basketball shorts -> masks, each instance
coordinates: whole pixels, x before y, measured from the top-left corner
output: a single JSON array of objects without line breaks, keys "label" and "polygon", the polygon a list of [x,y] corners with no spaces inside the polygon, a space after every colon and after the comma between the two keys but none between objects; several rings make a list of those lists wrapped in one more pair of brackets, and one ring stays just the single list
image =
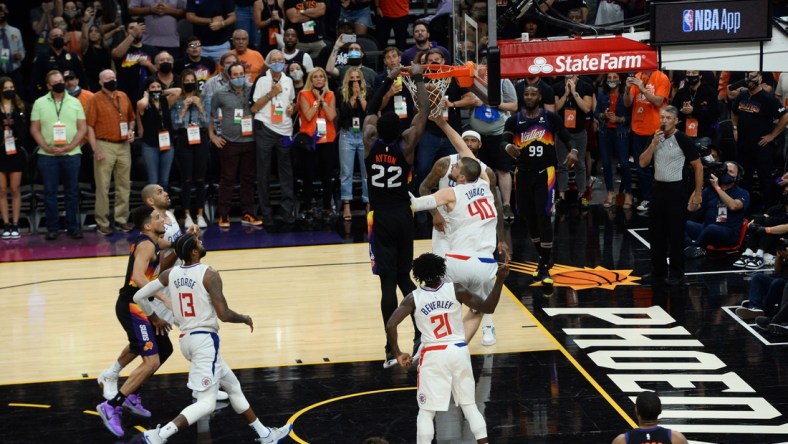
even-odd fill
[{"label": "basketball shorts", "polygon": [[529,170],[524,171],[518,169],[515,175],[515,185],[517,192],[517,202],[519,210],[527,219],[532,221],[538,217],[545,217],[549,218],[553,216],[555,211],[554,205],[555,201],[556,185],[556,178],[555,167],[552,166],[539,171]]},{"label": "basketball shorts", "polygon": [[477,295],[484,299],[489,295],[493,288],[497,272],[498,264],[496,259],[491,256],[486,257],[467,254],[455,251],[451,251],[445,255],[446,263],[446,280],[461,285],[467,289],[472,293]]},{"label": "basketball shorts", "polygon": [[128,301],[126,297],[120,296],[116,303],[116,316],[127,335],[130,351],[141,356],[149,356],[158,354],[158,344],[154,328],[140,307],[136,304]]},{"label": "basketball shorts", "polygon": [[418,372],[417,403],[419,408],[436,411],[447,411],[452,395],[457,405],[471,404],[475,402],[475,384],[469,351],[466,343],[462,342],[454,344],[442,344],[426,345],[422,347]]},{"label": "basketball shorts", "polygon": [[412,210],[408,205],[398,207],[384,207],[380,209],[371,211],[367,216],[370,257],[373,275],[394,275],[410,271],[413,259],[413,241],[415,236]]},{"label": "basketball shorts", "polygon": [[194,330],[196,331],[184,332],[180,337],[180,346],[182,354],[190,363],[187,387],[193,390],[203,391],[216,384],[222,383],[222,387],[227,385],[222,379],[226,377],[228,381],[238,382],[229,368],[224,362],[219,351],[219,334],[209,331]]}]

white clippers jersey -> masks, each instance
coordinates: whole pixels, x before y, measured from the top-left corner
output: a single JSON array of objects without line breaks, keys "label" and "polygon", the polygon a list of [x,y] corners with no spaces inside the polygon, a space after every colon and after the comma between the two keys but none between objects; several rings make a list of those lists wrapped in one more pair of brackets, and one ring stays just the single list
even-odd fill
[{"label": "white clippers jersey", "polygon": [[[182,235],[180,227],[173,213],[169,209],[166,213],[167,219],[164,224],[165,232],[163,238],[173,244]],[[173,248],[168,248],[161,251],[161,258],[164,258],[174,253]],[[178,265],[183,262],[178,259],[175,264]]]},{"label": "white clippers jersey", "polygon": [[453,189],[456,200],[453,210],[445,216],[447,224],[452,229],[448,232],[449,238],[449,244],[452,251],[474,252],[494,254],[496,246],[496,237],[497,213],[495,208],[493,194],[488,183],[480,179],[473,183],[455,185]]},{"label": "white clippers jersey", "polygon": [[421,339],[422,344],[447,343],[465,342],[465,336],[463,324],[461,303],[456,298],[453,283],[443,283],[438,289],[428,289],[421,287],[413,291],[413,295],[416,308],[415,313],[416,326],[422,334]]},{"label": "white clippers jersey", "polygon": [[[458,163],[460,159],[460,154],[453,154],[449,156],[449,167],[443,177],[440,178],[438,184],[438,189],[442,189],[448,187],[454,187],[457,185],[455,181],[450,178],[451,169],[452,165]],[[487,166],[484,162],[479,161],[482,171],[486,171]]]},{"label": "white clippers jersey", "polygon": [[208,266],[200,263],[188,266],[180,265],[172,268],[169,275],[169,290],[171,297],[174,316],[181,330],[185,331],[203,328],[208,328],[218,331],[218,318],[207,290],[203,284],[203,278]]}]

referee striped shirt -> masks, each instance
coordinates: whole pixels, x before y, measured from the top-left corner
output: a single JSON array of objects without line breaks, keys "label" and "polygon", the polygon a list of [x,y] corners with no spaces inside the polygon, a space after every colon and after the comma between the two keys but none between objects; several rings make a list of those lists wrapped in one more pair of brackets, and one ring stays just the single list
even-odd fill
[{"label": "referee striped shirt", "polygon": [[654,153],[654,177],[657,182],[677,182],[683,180],[683,170],[686,162],[694,160],[698,158],[697,148],[690,138],[684,134],[676,130],[671,136],[658,143]]}]

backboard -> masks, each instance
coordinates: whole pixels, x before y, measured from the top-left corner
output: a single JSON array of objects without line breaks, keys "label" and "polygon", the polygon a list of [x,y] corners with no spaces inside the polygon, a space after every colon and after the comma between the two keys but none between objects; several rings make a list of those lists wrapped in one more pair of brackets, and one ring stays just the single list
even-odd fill
[{"label": "backboard", "polygon": [[[452,27],[454,61],[455,65],[462,65],[469,61],[474,63],[477,67],[474,80],[474,84],[470,89],[486,104],[496,105],[500,103],[500,92],[494,93],[491,98],[488,93],[488,83],[500,85],[500,59],[492,48],[497,48],[495,26],[489,27],[489,23],[495,24],[498,5],[495,3],[508,4],[507,0],[472,2],[470,8],[465,0],[452,0],[453,6]],[[497,68],[489,69],[489,63],[495,64]],[[480,58],[479,49],[483,49],[483,54]],[[492,53],[491,58],[486,55]]]}]

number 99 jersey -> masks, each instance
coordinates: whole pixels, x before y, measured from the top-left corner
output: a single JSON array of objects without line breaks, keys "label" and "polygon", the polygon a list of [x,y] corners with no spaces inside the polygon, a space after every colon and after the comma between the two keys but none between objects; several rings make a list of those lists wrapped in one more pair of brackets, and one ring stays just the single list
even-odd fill
[{"label": "number 99 jersey", "polygon": [[525,113],[520,111],[506,120],[504,131],[513,134],[513,143],[520,151],[520,155],[515,162],[519,170],[534,171],[540,171],[557,164],[556,141],[558,134],[563,128],[563,123],[557,114],[541,109],[539,113],[535,118],[528,118]]}]

